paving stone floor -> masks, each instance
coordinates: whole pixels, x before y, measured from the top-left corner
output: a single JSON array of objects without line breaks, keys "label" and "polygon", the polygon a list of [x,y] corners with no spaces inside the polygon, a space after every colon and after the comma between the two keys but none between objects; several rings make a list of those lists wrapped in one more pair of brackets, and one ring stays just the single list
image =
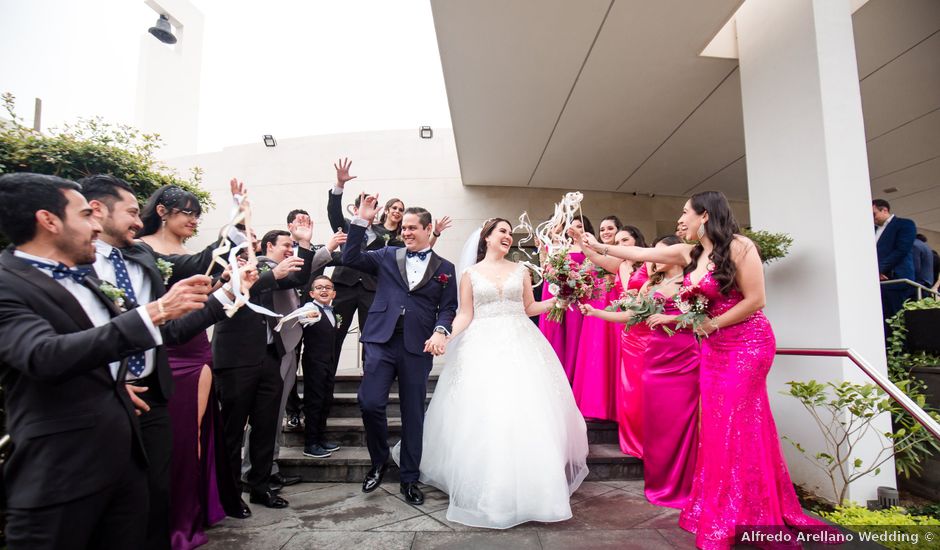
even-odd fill
[{"label": "paving stone floor", "polygon": [[572,497],[573,519],[558,523],[529,523],[504,531],[472,528],[446,521],[447,495],[425,485],[426,504],[419,507],[408,505],[398,493],[398,483],[387,483],[371,494],[362,494],[359,483],[303,483],[284,489],[283,494],[292,505],[286,510],[272,510],[252,504],[253,516],[245,521],[228,518],[208,531],[210,542],[205,548],[211,550],[254,550],[327,548],[331,550],[350,549],[502,549],[524,550],[531,549],[619,549],[694,549],[694,536],[677,527],[678,510],[653,506],[643,497],[643,481],[621,481],[585,482]]}]

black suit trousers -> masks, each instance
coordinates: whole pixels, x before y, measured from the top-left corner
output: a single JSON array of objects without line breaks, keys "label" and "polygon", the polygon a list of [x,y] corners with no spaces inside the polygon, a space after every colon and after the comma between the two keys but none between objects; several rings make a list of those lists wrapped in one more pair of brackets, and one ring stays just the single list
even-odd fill
[{"label": "black suit trousers", "polygon": [[156,374],[141,381],[139,385],[148,387],[148,391],[139,395],[150,407],[149,411],[142,413],[139,418],[144,447],[147,453],[149,465],[146,473],[149,495],[149,514],[146,541],[143,547],[149,550],[170,550],[170,476],[173,444],[173,432],[167,403],[154,388],[159,388]]},{"label": "black suit trousers", "polygon": [[[273,346],[269,346],[262,364],[223,369],[215,369],[213,373],[220,403],[225,437],[226,451],[233,476],[237,476],[241,469],[241,451],[246,423],[252,427],[249,437],[249,456],[252,468],[245,477],[249,488],[254,491],[262,492],[270,490],[269,478],[271,473],[283,385],[280,373],[280,360]],[[238,478],[233,481],[238,484]]]},{"label": "black suit trousers", "polygon": [[325,441],[326,426],[333,400],[337,362],[312,356],[306,352],[302,358],[303,386],[303,407],[305,419],[305,446],[321,443]]},{"label": "black suit trousers", "polygon": [[143,466],[132,459],[123,473],[116,477],[115,483],[106,489],[68,502],[40,508],[19,509],[15,508],[7,509],[6,546],[11,550],[77,550],[89,548],[105,550],[124,550],[134,548],[143,548],[148,520],[148,501],[147,476]]},{"label": "black suit trousers", "polygon": [[336,339],[335,346],[335,362],[338,364],[343,344],[352,322],[353,314],[358,312],[358,326],[361,333],[366,323],[369,309],[372,305],[376,292],[365,289],[361,283],[353,286],[336,285],[337,294],[333,302],[334,313],[340,315],[342,319]]}]

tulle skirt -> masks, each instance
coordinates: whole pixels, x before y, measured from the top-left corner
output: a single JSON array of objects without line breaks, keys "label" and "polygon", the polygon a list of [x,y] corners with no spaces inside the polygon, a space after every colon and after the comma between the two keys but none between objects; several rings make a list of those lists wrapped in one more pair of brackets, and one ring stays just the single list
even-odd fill
[{"label": "tulle skirt", "polygon": [[448,351],[447,360],[426,415],[420,477],[421,481],[439,488],[451,497],[446,519],[471,526],[503,529],[529,521],[554,522],[571,518],[569,498],[588,474],[586,424],[575,403],[565,374],[553,349],[540,332],[524,315],[501,315],[475,319],[461,337]]}]

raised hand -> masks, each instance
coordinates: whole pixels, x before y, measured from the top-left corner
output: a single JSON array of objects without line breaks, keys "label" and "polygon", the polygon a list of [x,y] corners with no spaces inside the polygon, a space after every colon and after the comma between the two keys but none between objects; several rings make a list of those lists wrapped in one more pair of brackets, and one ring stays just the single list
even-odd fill
[{"label": "raised hand", "polygon": [[230,179],[230,190],[233,197],[237,195],[242,196],[246,195],[247,189],[244,183],[235,178]]},{"label": "raised hand", "polygon": [[253,267],[249,269],[243,269],[239,271],[240,275],[240,290],[244,293],[249,291],[250,289],[259,278],[259,274],[256,268]]},{"label": "raised hand", "polygon": [[288,224],[288,228],[294,241],[295,241],[305,248],[309,248],[313,230],[313,223],[308,215],[299,214],[295,217],[294,221]]},{"label": "raised hand", "polygon": [[341,229],[332,235],[326,245],[327,250],[333,252],[341,245],[345,243],[347,239],[347,236]]},{"label": "raised hand", "polygon": [[573,225],[568,228],[567,233],[573,240],[573,242],[577,243],[581,242],[582,239],[585,234],[582,228],[580,228]]},{"label": "raised hand", "polygon": [[160,324],[166,321],[179,318],[188,313],[202,308],[207,300],[211,287],[211,278],[204,275],[194,275],[175,284],[158,300],[147,305],[147,310],[151,317]]},{"label": "raised hand", "polygon": [[350,176],[349,172],[352,162],[347,159],[349,158],[343,158],[334,163],[334,167],[336,171],[337,179],[337,187],[343,189],[346,182],[356,178],[358,176]]},{"label": "raised hand", "polygon": [[280,280],[292,273],[301,270],[305,260],[302,258],[295,256],[290,256],[281,261],[277,266],[272,269],[276,280]]},{"label": "raised hand", "polygon": [[378,194],[373,196],[362,193],[360,196],[360,205],[358,211],[358,216],[371,224],[373,223],[377,212],[378,200]]},{"label": "raised hand", "polygon": [[439,235],[452,226],[452,218],[448,216],[445,216],[441,218],[434,221],[434,233]]},{"label": "raised hand", "polygon": [[592,234],[588,233],[584,233],[580,240],[582,245],[590,248],[596,250],[598,246],[600,246],[597,240]]}]

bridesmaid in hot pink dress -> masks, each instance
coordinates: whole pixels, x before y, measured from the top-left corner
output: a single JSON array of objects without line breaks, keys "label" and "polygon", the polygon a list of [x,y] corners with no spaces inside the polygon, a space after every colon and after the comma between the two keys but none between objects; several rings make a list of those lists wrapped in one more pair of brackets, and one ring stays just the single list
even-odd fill
[{"label": "bridesmaid in hot pink dress", "polygon": [[[699,286],[711,300],[709,306],[711,317],[700,331],[704,338],[700,368],[701,420],[700,444],[691,497],[678,520],[681,527],[696,534],[696,546],[705,549],[726,549],[735,543],[737,526],[791,526],[799,529],[817,531],[828,528],[823,523],[803,514],[791,481],[769,405],[765,380],[775,356],[775,340],[770,324],[762,312],[765,296],[762,265],[754,243],[740,235],[726,198],[719,191],[695,194],[686,204],[679,222],[688,239],[698,239],[696,246],[682,244],[658,250],[624,247],[610,248],[609,253],[625,259],[686,264],[686,283]],[[605,247],[595,241],[590,244],[598,250]]]},{"label": "bridesmaid in hot pink dress", "polygon": [[[572,306],[565,312],[565,316],[561,323],[555,322],[548,319],[545,313],[539,317],[539,327],[542,333],[551,344],[564,368],[570,384],[573,380],[576,360],[581,333],[583,316],[577,306]],[[579,244],[575,243],[569,249],[568,256],[570,260],[579,264],[583,263],[585,256]],[[571,224],[582,230],[593,231],[589,220],[585,217],[582,225],[581,219],[575,219]],[[543,299],[547,299],[552,295],[547,285],[543,285]]]},{"label": "bridesmaid in hot pink dress", "polygon": [[[616,420],[616,397],[617,371],[619,370],[620,340],[619,336],[606,321],[598,318],[585,318],[582,323],[580,343],[576,355],[572,388],[576,403],[586,419],[605,420]],[[603,309],[610,303],[610,291],[607,286],[613,286],[612,276],[597,279],[594,298],[586,302],[594,308]],[[622,225],[616,216],[608,216],[601,222],[600,237],[605,244],[613,245],[616,234]],[[605,266],[595,251],[585,251],[588,260],[611,273],[617,274],[621,261],[612,260],[613,266]]]}]

